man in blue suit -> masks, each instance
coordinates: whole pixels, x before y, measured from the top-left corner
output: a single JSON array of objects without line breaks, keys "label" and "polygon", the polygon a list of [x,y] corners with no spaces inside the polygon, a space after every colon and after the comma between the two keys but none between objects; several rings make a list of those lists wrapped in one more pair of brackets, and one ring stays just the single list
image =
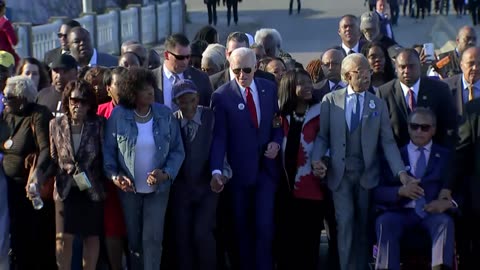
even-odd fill
[{"label": "man in blue suit", "polygon": [[376,230],[378,245],[378,253],[375,269],[388,269],[395,270],[400,269],[400,241],[404,236],[404,232],[411,228],[419,227],[426,231],[432,240],[432,258],[431,264],[434,269],[452,269],[454,256],[454,226],[453,219],[446,213],[453,210],[458,206],[454,200],[445,199],[439,195],[447,180],[451,154],[448,150],[432,143],[432,138],[435,133],[436,118],[434,113],[430,110],[419,106],[415,111],[409,115],[408,124],[408,131],[410,135],[410,143],[401,149],[401,153],[404,163],[410,167],[410,173],[418,180],[412,181],[404,185],[388,176],[382,177],[380,185],[373,191],[374,200],[381,213],[376,220]]},{"label": "man in blue suit", "polygon": [[[230,69],[236,79],[228,82],[215,91],[212,97],[212,105],[215,116],[215,121],[211,154],[212,179],[211,184],[213,190],[220,193],[224,188],[228,196],[234,222],[235,238],[235,244],[239,254],[239,270],[273,270],[272,243],[274,228],[274,220],[273,216],[274,200],[279,174],[276,160],[283,134],[278,116],[277,90],[275,84],[260,78],[254,78],[256,59],[254,51],[247,48],[237,48],[230,56]],[[232,178],[226,186],[221,175],[225,155],[232,170]]]}]

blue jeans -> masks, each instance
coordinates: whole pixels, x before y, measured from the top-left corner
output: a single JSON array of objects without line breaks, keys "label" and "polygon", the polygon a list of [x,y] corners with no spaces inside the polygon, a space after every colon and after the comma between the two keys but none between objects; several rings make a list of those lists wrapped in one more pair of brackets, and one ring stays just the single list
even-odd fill
[{"label": "blue jeans", "polygon": [[129,255],[131,262],[131,266],[130,270],[159,270],[161,261],[163,236],[166,210],[169,196],[170,187],[169,186],[152,193],[145,194],[119,191],[121,201],[124,213],[128,239]]},{"label": "blue jeans", "polygon": [[0,197],[0,270],[9,270],[9,257],[8,255],[10,246],[9,243],[9,219],[7,189],[7,181],[3,173],[3,169],[0,164],[0,193],[2,194]]}]

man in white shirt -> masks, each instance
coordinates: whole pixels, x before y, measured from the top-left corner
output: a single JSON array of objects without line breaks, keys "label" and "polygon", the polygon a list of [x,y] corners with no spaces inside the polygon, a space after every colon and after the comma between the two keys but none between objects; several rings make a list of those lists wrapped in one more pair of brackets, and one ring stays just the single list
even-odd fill
[{"label": "man in white shirt", "polygon": [[339,49],[342,49],[346,56],[352,53],[360,53],[363,45],[363,42],[360,41],[361,35],[358,17],[348,14],[342,17],[339,22],[339,26],[338,33],[341,39],[342,43]]}]

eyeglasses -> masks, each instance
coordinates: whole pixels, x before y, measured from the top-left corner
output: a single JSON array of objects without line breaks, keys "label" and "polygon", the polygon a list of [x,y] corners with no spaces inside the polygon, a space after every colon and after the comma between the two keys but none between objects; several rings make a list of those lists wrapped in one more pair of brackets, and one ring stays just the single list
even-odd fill
[{"label": "eyeglasses", "polygon": [[57,33],[57,37],[60,38],[66,38],[67,36],[67,34],[59,33]]},{"label": "eyeglasses", "polygon": [[418,130],[420,128],[422,132],[426,132],[430,131],[430,130],[432,126],[433,125],[425,124],[420,124],[414,123],[410,123],[409,126],[411,130]]},{"label": "eyeglasses", "polygon": [[340,66],[342,64],[338,62],[327,62],[329,63],[322,62],[321,65],[325,67],[329,67],[332,66],[332,67],[336,66]]},{"label": "eyeglasses", "polygon": [[187,59],[187,60],[190,59],[191,55],[178,55],[169,51],[166,52],[174,56],[176,60],[182,60],[180,61]]},{"label": "eyeglasses", "polygon": [[367,74],[371,75],[373,74],[373,70],[369,69],[365,69],[367,70],[357,70],[349,71],[352,73],[362,75]]},{"label": "eyeglasses", "polygon": [[74,105],[79,104],[85,105],[87,102],[87,100],[82,98],[78,98],[70,97],[69,100],[70,104]]},{"label": "eyeglasses", "polygon": [[250,74],[252,72],[252,68],[248,68],[248,67],[246,68],[240,68],[232,69],[232,72],[237,75],[239,75],[241,71],[242,71],[247,74]]}]

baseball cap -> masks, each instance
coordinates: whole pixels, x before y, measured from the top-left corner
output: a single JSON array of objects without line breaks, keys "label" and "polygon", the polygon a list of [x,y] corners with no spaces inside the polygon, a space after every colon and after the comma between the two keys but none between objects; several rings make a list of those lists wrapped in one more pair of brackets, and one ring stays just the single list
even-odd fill
[{"label": "baseball cap", "polygon": [[50,64],[50,68],[53,69],[62,69],[66,70],[77,69],[78,65],[75,59],[70,55],[66,54],[63,54],[58,57]]},{"label": "baseball cap", "polygon": [[379,19],[378,15],[374,12],[366,12],[362,14],[360,20],[360,29],[367,29],[377,27],[379,26]]},{"label": "baseball cap", "polygon": [[3,67],[9,68],[15,64],[15,60],[12,54],[6,51],[2,51],[4,50],[0,51],[0,65],[5,66]]},{"label": "baseball cap", "polygon": [[183,95],[189,93],[198,93],[198,90],[194,82],[190,80],[180,80],[174,84],[172,88],[173,96],[174,99],[178,98]]}]

